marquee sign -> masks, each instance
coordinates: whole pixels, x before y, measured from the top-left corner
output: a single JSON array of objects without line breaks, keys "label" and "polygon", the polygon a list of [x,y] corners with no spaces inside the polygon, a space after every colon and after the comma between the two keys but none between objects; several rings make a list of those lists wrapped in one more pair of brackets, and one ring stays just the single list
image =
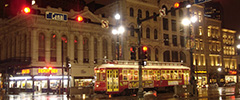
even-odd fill
[{"label": "marquee sign", "polygon": [[21,71],[22,75],[26,74],[30,74],[30,69],[22,69],[22,73]]},{"label": "marquee sign", "polygon": [[38,73],[40,74],[47,73],[49,74],[50,73],[54,74],[58,72],[58,70],[56,69],[38,69]]}]

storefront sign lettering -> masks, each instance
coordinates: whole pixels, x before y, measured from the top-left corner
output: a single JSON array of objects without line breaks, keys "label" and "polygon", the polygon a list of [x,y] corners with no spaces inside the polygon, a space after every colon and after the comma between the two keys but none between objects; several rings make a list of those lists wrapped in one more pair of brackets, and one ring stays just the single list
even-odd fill
[{"label": "storefront sign lettering", "polygon": [[22,74],[29,74],[30,73],[30,69],[22,69]]},{"label": "storefront sign lettering", "polygon": [[[154,87],[154,82],[152,81],[144,81],[143,80],[142,85],[144,88]],[[138,88],[139,86],[139,82],[137,81],[131,81],[130,83],[129,81],[128,87],[129,89],[134,88]]]},{"label": "storefront sign lettering", "polygon": [[198,74],[203,73],[201,74],[206,73],[207,73],[207,71],[195,71],[195,73],[200,73]]},{"label": "storefront sign lettering", "polygon": [[38,73],[57,73],[59,71],[56,69],[38,69]]}]

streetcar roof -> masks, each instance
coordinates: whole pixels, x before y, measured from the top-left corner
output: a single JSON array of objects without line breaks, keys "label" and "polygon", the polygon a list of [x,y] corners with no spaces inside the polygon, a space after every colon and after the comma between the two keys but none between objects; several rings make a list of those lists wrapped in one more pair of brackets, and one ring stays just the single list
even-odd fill
[{"label": "streetcar roof", "polygon": [[[144,69],[145,68],[160,69],[191,69],[189,67],[181,65],[179,66],[174,65],[176,66],[172,65],[160,65],[162,66],[158,65],[149,65],[142,67]],[[137,68],[140,66],[136,65],[130,65],[116,64],[103,64],[99,66],[96,67],[99,68]]]}]

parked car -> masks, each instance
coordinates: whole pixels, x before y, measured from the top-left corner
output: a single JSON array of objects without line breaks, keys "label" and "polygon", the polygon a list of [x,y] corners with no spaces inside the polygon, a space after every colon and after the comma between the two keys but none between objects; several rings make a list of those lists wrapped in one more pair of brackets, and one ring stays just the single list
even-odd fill
[{"label": "parked car", "polygon": [[218,84],[216,83],[212,83],[208,84],[209,89],[210,88],[214,88],[218,87]]},{"label": "parked car", "polygon": [[225,83],[224,86],[228,87],[229,86],[235,86],[236,83],[234,82],[227,82],[229,83]]}]

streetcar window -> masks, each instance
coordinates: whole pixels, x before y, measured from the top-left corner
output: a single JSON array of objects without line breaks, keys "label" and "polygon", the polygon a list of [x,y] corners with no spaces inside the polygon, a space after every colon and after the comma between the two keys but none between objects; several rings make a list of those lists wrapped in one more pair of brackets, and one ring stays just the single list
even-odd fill
[{"label": "streetcar window", "polygon": [[182,71],[180,69],[178,72],[178,79],[182,79]]},{"label": "streetcar window", "polygon": [[154,78],[153,74],[154,74],[152,70],[148,70],[148,80],[153,80]]},{"label": "streetcar window", "polygon": [[127,80],[127,70],[121,70],[123,71],[122,76],[123,76],[123,80]]},{"label": "streetcar window", "polygon": [[166,80],[167,78],[166,70],[162,70],[161,73],[161,78],[162,80]]},{"label": "streetcar window", "polygon": [[97,81],[100,81],[100,73],[96,73]]},{"label": "streetcar window", "polygon": [[177,70],[172,71],[173,73],[173,79],[178,79],[178,75]]},{"label": "streetcar window", "polygon": [[133,80],[133,70],[129,70],[128,76],[128,80]]},{"label": "streetcar window", "polygon": [[100,73],[100,78],[101,76],[100,80],[102,81],[105,81],[106,77],[106,74],[104,73]]},{"label": "streetcar window", "polygon": [[161,75],[160,77],[160,71],[158,70],[156,70],[154,74],[155,74],[155,80],[160,80]]},{"label": "streetcar window", "polygon": [[148,76],[147,70],[143,70],[143,80],[147,80]]},{"label": "streetcar window", "polygon": [[170,79],[171,79],[170,72],[168,69],[166,72],[167,76],[166,80],[167,78],[167,80]]},{"label": "streetcar window", "polygon": [[138,80],[138,70],[134,70],[134,80]]}]

